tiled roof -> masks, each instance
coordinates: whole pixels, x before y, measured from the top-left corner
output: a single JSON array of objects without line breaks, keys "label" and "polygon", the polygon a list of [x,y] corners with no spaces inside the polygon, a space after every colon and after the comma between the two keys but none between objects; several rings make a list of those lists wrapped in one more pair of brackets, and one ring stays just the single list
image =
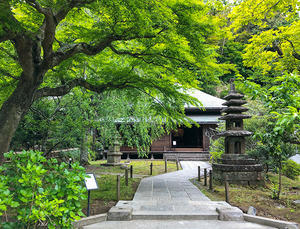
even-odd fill
[{"label": "tiled roof", "polygon": [[219,115],[205,115],[201,114],[203,115],[187,115],[188,118],[190,118],[194,121],[200,124],[215,124],[219,122],[221,122],[217,119],[221,116]]},{"label": "tiled roof", "polygon": [[[222,105],[222,104],[226,102],[225,100],[219,98],[208,94],[196,89],[190,89],[187,93],[191,96],[197,98],[202,104],[204,108],[223,108],[226,106]],[[185,105],[185,108],[195,108],[195,106],[187,105]]]}]

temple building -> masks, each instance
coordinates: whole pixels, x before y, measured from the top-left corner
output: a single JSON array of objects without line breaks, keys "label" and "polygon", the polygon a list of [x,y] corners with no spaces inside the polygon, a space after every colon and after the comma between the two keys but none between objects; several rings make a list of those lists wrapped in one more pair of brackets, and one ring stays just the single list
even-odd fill
[{"label": "temple building", "polygon": [[[152,158],[175,157],[179,158],[181,160],[209,160],[209,138],[211,130],[215,128],[220,121],[218,120],[221,116],[221,111],[225,106],[221,105],[226,101],[195,89],[189,93],[190,95],[198,99],[202,103],[203,107],[200,109],[197,107],[186,105],[185,112],[187,116],[200,125],[199,127],[194,125],[190,128],[182,126],[171,133],[163,136],[159,140],[154,141],[149,152]],[[126,146],[122,146],[121,149],[124,158],[137,158],[137,151],[134,149]]]}]

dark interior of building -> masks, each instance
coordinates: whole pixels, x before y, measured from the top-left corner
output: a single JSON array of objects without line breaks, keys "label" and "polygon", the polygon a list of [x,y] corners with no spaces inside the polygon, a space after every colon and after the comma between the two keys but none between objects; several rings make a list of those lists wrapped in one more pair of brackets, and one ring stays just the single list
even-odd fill
[{"label": "dark interior of building", "polygon": [[203,136],[202,131],[203,133],[202,127],[200,127],[192,126],[191,128],[183,127],[178,128],[178,129],[176,132],[172,132],[172,147],[175,148],[199,148],[203,147]]}]

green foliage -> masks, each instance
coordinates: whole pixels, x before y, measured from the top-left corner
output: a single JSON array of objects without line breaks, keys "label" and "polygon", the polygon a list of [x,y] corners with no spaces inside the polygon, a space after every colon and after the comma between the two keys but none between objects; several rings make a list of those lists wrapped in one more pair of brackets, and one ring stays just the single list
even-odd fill
[{"label": "green foliage", "polygon": [[[297,109],[291,109],[295,112],[294,119],[287,120],[285,117],[291,115],[287,113],[283,113],[283,111],[290,110],[289,106],[285,105],[289,98],[294,97],[290,95],[291,91],[297,90],[297,86],[290,87],[285,82],[280,85],[273,86],[271,91],[266,90],[267,93],[263,95],[264,97],[263,104],[265,108],[261,111],[266,111],[268,113],[263,116],[256,116],[252,117],[252,120],[246,122],[246,129],[252,130],[254,134],[251,140],[248,144],[249,154],[262,162],[266,167],[267,172],[270,167],[279,171],[279,177],[278,186],[275,187],[272,194],[275,198],[279,199],[281,191],[281,174],[282,162],[288,158],[294,155],[296,151],[294,146],[291,144],[294,140],[299,138],[299,134],[297,131],[299,124]],[[298,103],[297,100],[288,101],[293,105]],[[272,110],[276,108],[276,116],[274,116]],[[287,92],[287,95],[281,95],[282,91]],[[281,94],[277,97],[273,97],[276,93]],[[287,77],[287,82],[289,78]]]},{"label": "green foliage", "polygon": [[73,162],[81,160],[80,159],[80,149],[76,148],[72,148],[74,149],[69,149],[61,151],[58,154],[60,159],[61,158],[64,162],[68,162],[71,157]]},{"label": "green foliage", "polygon": [[[6,159],[10,161],[4,164],[1,171],[1,185],[7,187],[6,191],[1,193],[1,202],[4,194],[4,205],[9,206],[9,212],[11,217],[15,217],[17,221],[21,223],[22,227],[31,228],[35,227],[41,222],[47,222],[49,228],[70,228],[72,221],[79,219],[83,214],[81,211],[80,200],[86,198],[86,190],[83,181],[86,175],[83,167],[80,167],[78,163],[74,163],[71,170],[68,169],[68,165],[65,163],[58,164],[55,159],[47,160],[43,157],[41,152],[33,151],[23,151],[22,153],[16,154],[12,152],[5,154]],[[7,210],[5,206],[0,208],[2,213]]]},{"label": "green foliage", "polygon": [[[136,104],[134,100],[138,98],[143,102],[142,94],[148,98],[147,106],[151,109],[140,112],[160,115],[154,122],[166,123],[168,129],[178,123],[189,125],[183,111],[183,103],[200,104],[186,94],[187,89],[200,87],[213,91],[212,85],[219,83],[218,76],[227,70],[227,65],[222,66],[216,62],[219,33],[219,19],[212,14],[212,6],[201,1],[190,0],[186,1],[179,0],[151,1],[140,0],[124,1],[115,0],[107,1],[71,1],[65,0],[57,1],[47,0],[27,1],[13,0],[0,4],[0,56],[5,57],[0,61],[1,87],[6,92],[0,94],[1,118],[4,124],[8,116],[19,109],[7,109],[12,106],[19,106],[23,117],[34,101],[45,96],[62,96],[70,93],[69,101],[80,103],[78,108],[74,107],[64,114],[62,121],[57,120],[52,130],[46,127],[54,123],[46,112],[45,122],[40,122],[42,128],[26,126],[34,138],[20,139],[26,135],[20,128],[17,138],[31,146],[41,144],[47,151],[58,144],[57,139],[68,143],[74,140],[73,144],[79,144],[92,124],[89,120],[97,120],[89,112],[91,101],[90,90],[105,96],[112,94],[124,93],[122,97],[128,96],[127,104]],[[157,134],[148,126],[147,128],[135,127],[120,134],[130,146],[137,145],[140,151],[146,151],[149,144]],[[20,118],[10,127],[9,143]],[[113,130],[101,130],[102,135],[112,136]],[[24,93],[28,91],[29,96],[17,95],[23,93],[24,82],[28,83]],[[136,138],[139,134],[145,135],[148,130],[152,137]],[[50,105],[50,113],[56,115],[65,111],[54,112]],[[134,132],[134,138],[128,136],[127,132]],[[34,123],[33,114],[27,121]],[[21,99],[8,99],[10,95]],[[75,87],[87,88],[87,90],[79,90]],[[136,126],[144,124],[141,120]],[[8,144],[3,146],[7,152]],[[48,17],[50,11],[54,15]],[[36,104],[36,107],[46,108]],[[42,131],[41,135],[36,133]]]},{"label": "green foliage", "polygon": [[280,190],[279,189],[279,185],[275,183],[272,183],[271,194],[271,198],[276,200],[279,199]]},{"label": "green foliage", "polygon": [[[219,21],[210,12],[211,6],[198,1],[192,1],[171,0],[158,2],[152,1],[135,0],[130,2],[113,0],[114,1],[93,1],[89,4],[83,4],[70,10],[69,1],[38,1],[41,7],[51,7],[54,12],[58,12],[63,8],[70,11],[63,22],[59,23],[56,28],[53,50],[61,52],[68,51],[72,46],[82,43],[93,44],[103,40],[108,37],[113,37],[112,42],[95,56],[87,56],[80,54],[73,56],[46,73],[42,87],[47,86],[53,87],[62,85],[72,79],[85,76],[88,82],[97,85],[110,82],[114,84],[123,83],[128,87],[144,89],[152,95],[159,93],[167,95],[176,83],[183,87],[198,86],[197,78],[201,79],[201,87],[208,88],[211,83],[215,84],[219,82],[217,75],[221,74],[225,69],[219,65],[215,64],[215,51],[217,47],[216,41]],[[27,3],[19,0],[17,4],[11,2],[2,7],[12,8],[18,27],[23,31],[30,31],[33,37],[39,33],[38,29],[42,25],[44,16]],[[11,75],[18,77],[22,70],[18,62],[0,50],[0,55],[4,55],[3,66],[9,74],[4,74],[7,79]],[[17,55],[11,42],[3,43],[4,50],[9,50],[13,55]],[[5,64],[9,61],[17,65],[6,69]],[[6,9],[3,14],[9,14]],[[20,71],[14,73],[16,69]]]},{"label": "green foliage", "polygon": [[[247,153],[254,158],[258,160],[265,166],[267,171],[270,169],[278,169],[281,162],[289,157],[294,155],[296,151],[295,146],[287,142],[282,141],[284,137],[276,136],[273,130],[276,124],[276,120],[267,116],[259,116],[255,115],[250,119],[245,121],[245,129],[246,129],[254,133],[252,137],[249,137],[246,145]],[[276,138],[276,142],[273,138]]]},{"label": "green foliage", "polygon": [[300,49],[299,36],[300,32],[299,25],[300,24],[298,11],[300,2],[299,0],[291,1],[285,1],[267,0],[263,1],[255,0],[246,0],[235,6],[229,16],[232,22],[230,26],[234,31],[237,36],[246,36],[248,41],[243,56],[244,62],[247,66],[260,69],[264,75],[273,71],[280,73],[285,72],[291,73],[297,71],[299,72],[299,47]]},{"label": "green foliage", "polygon": [[294,180],[300,175],[300,165],[297,163],[291,160],[288,160],[284,162],[282,170],[282,173],[286,176]]},{"label": "green foliage", "polygon": [[249,67],[245,66],[243,60],[243,56],[242,56],[245,46],[243,43],[230,40],[228,41],[227,41],[219,52],[221,52],[220,57],[219,55],[218,59],[221,63],[233,65],[229,71],[229,72],[224,74],[219,78],[221,78],[223,82],[228,82],[230,78],[234,78],[241,75],[245,77],[246,78],[250,77],[254,74],[253,70]]},{"label": "green foliage", "polygon": [[[252,119],[245,120],[245,129],[246,129],[252,132],[253,134],[252,136],[247,138],[246,145],[246,152],[252,157],[259,161],[265,166],[267,171],[268,171],[269,168],[275,168],[276,166],[273,162],[272,158],[269,153],[270,147],[269,145],[264,142],[263,143],[259,137],[258,139],[258,135],[261,133],[265,133],[271,131],[268,127],[268,122],[267,117],[263,116],[254,115],[250,118]],[[271,124],[273,123],[269,122],[271,126]]]},{"label": "green foliage", "polygon": [[[224,152],[224,138],[219,138],[213,139],[215,138],[210,138],[210,152],[211,156],[210,158],[210,162],[217,162],[220,157],[221,159],[221,157]],[[221,131],[225,129],[225,127],[224,123],[221,123],[218,127],[217,131]]]},{"label": "green foliage", "polygon": [[8,177],[3,174],[5,170],[5,168],[1,166],[0,169],[0,216],[6,211],[8,206],[14,207],[18,207],[19,205],[18,203],[13,200],[13,194],[9,189],[9,177]]},{"label": "green foliage", "polygon": [[[281,142],[288,143],[297,142],[299,139],[299,135],[300,119],[299,111],[300,103],[300,80],[299,75],[295,74],[285,74],[285,75],[276,77],[272,84],[268,84],[268,85],[264,87],[260,85],[253,82],[247,81],[239,85],[244,91],[252,96],[252,98],[260,98],[263,103],[269,124],[272,124],[272,128],[268,130],[265,134],[265,139],[269,138],[270,142],[274,143],[274,147]],[[260,138],[264,138],[261,134]]]},{"label": "green foliage", "polygon": [[219,161],[217,160],[220,159],[222,155],[224,152],[225,151],[220,151],[214,152],[216,151],[210,151],[210,156],[211,154],[210,159],[210,161],[211,163]]},{"label": "green foliage", "polygon": [[[101,176],[97,179],[99,186],[99,190],[97,190],[93,192],[91,192],[91,198],[94,199],[99,199],[109,201],[117,201],[116,189],[117,185],[117,176],[115,175],[99,175]],[[125,182],[125,178],[123,175],[120,180],[120,187],[122,191],[120,192],[121,197],[119,197],[123,200],[132,200],[135,193],[135,191],[133,187],[132,186],[134,183],[139,182],[140,178],[137,178],[129,179],[128,186],[126,186]]]},{"label": "green foliage", "polygon": [[[104,93],[100,95],[82,90],[74,89],[71,94],[67,95],[62,98],[46,99],[35,102],[30,111],[24,118],[16,132],[11,145],[12,149],[16,150],[24,148],[37,148],[46,152],[56,149],[80,147],[83,136],[87,131],[92,129],[98,132],[94,143],[91,136],[88,137],[87,147],[91,150],[103,149],[110,146],[115,140],[116,136],[119,136],[122,144],[137,148],[142,156],[148,151],[152,141],[171,129],[175,127],[178,119],[189,125],[186,119],[182,119],[181,114],[176,111],[178,109],[182,111],[183,104],[174,105],[172,101],[164,103],[165,108],[161,107],[158,97],[155,104],[149,96],[137,90],[113,91]],[[74,160],[79,158],[76,154],[70,155],[66,151],[62,157],[71,156]]]}]

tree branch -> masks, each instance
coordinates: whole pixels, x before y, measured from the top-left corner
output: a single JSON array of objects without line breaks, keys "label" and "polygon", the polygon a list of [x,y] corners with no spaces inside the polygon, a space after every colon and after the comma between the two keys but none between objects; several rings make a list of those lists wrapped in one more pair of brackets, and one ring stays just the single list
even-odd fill
[{"label": "tree branch", "polygon": [[265,9],[262,13],[262,14],[266,12],[265,17],[264,15],[264,20],[268,19],[267,18],[267,17],[272,9],[273,8],[275,8],[281,1],[282,0],[278,0],[277,2],[268,8]]},{"label": "tree branch", "polygon": [[[109,46],[114,53],[121,55],[128,55],[136,58],[140,58],[141,59],[147,63],[144,58],[141,57],[146,56],[158,56],[162,57],[166,59],[171,59],[181,63],[184,63],[191,66],[198,68],[199,67],[194,64],[195,63],[191,63],[187,61],[176,57],[168,56],[164,55],[160,53],[143,53],[145,52],[137,53],[133,53],[129,51],[120,51],[115,48],[111,43]],[[153,64],[157,65],[154,63],[153,63]]]},{"label": "tree branch", "polygon": [[44,59],[48,61],[48,57],[49,59],[53,53],[53,43],[55,39],[55,33],[57,25],[64,19],[69,12],[71,10],[75,7],[79,7],[92,2],[96,0],[74,0],[68,1],[68,4],[62,7],[58,12],[59,13],[54,14],[51,8],[45,8],[40,5],[36,0],[25,0],[28,4],[34,8],[40,13],[44,15],[45,17],[43,24],[40,29],[41,30],[41,34],[42,46],[44,53]]},{"label": "tree branch", "polygon": [[0,37],[0,43],[4,42],[5,41],[10,40],[12,37],[6,34],[1,36]]},{"label": "tree branch", "polygon": [[34,8],[40,13],[44,15],[45,19],[44,18],[43,24],[40,29],[41,29],[42,35],[41,40],[42,38],[42,45],[44,53],[44,59],[48,58],[52,53],[53,43],[55,38],[55,34],[57,23],[54,15],[51,8],[44,8],[35,0],[26,0],[27,3]]},{"label": "tree branch", "polygon": [[35,95],[34,100],[44,97],[51,96],[61,96],[65,95],[71,91],[71,89],[72,89],[79,86],[95,92],[101,94],[99,93],[103,93],[106,90],[116,89],[120,89],[128,87],[132,87],[129,83],[128,81],[121,82],[115,83],[112,82],[95,85],[91,84],[85,80],[81,78],[77,79],[75,79],[66,83],[66,84],[55,88],[45,87],[38,90],[37,91]]},{"label": "tree branch", "polygon": [[151,54],[139,53],[134,53],[127,51],[121,51],[117,50],[114,46],[110,44],[109,47],[114,53],[121,55],[128,55],[136,58],[137,57],[144,55],[149,55]]},{"label": "tree branch", "polygon": [[48,9],[47,11],[47,9],[42,7],[36,0],[25,0],[28,4],[34,8],[40,13],[45,14],[43,15],[47,14]]},{"label": "tree branch", "polygon": [[95,55],[103,50],[113,41],[113,37],[108,37],[94,45],[90,45],[86,43],[80,43],[68,45],[66,45],[62,47],[52,54],[52,63],[48,63],[49,66],[50,64],[50,68],[51,68],[58,65],[63,61],[79,53],[83,53],[87,55]]},{"label": "tree branch", "polygon": [[292,42],[293,41],[288,40],[290,39],[284,39],[287,40],[291,45],[293,50],[293,54],[292,54],[294,57],[295,58],[299,60],[300,60],[300,54],[296,52],[295,48]]},{"label": "tree branch", "polygon": [[65,18],[69,11],[75,7],[81,7],[87,4],[89,4],[95,2],[95,0],[71,0],[67,6],[61,9],[55,14],[55,18],[57,22],[57,24]]},{"label": "tree branch", "polygon": [[274,51],[276,51],[279,56],[282,57],[283,55],[283,53],[280,46],[279,45],[277,41],[273,41],[275,42],[272,42],[272,45],[274,49]]},{"label": "tree branch", "polygon": [[137,39],[147,39],[154,38],[158,35],[157,34],[153,35],[154,34],[150,34],[141,36],[137,35],[135,36],[117,35],[110,35],[98,42],[93,45],[87,44],[88,43],[67,44],[59,49],[55,52],[52,55],[52,63],[45,63],[48,64],[52,69],[55,65],[56,66],[62,62],[63,61],[75,55],[75,54],[82,53],[90,56],[95,55],[102,51],[106,48],[110,46],[110,44],[114,41],[127,41]]}]

